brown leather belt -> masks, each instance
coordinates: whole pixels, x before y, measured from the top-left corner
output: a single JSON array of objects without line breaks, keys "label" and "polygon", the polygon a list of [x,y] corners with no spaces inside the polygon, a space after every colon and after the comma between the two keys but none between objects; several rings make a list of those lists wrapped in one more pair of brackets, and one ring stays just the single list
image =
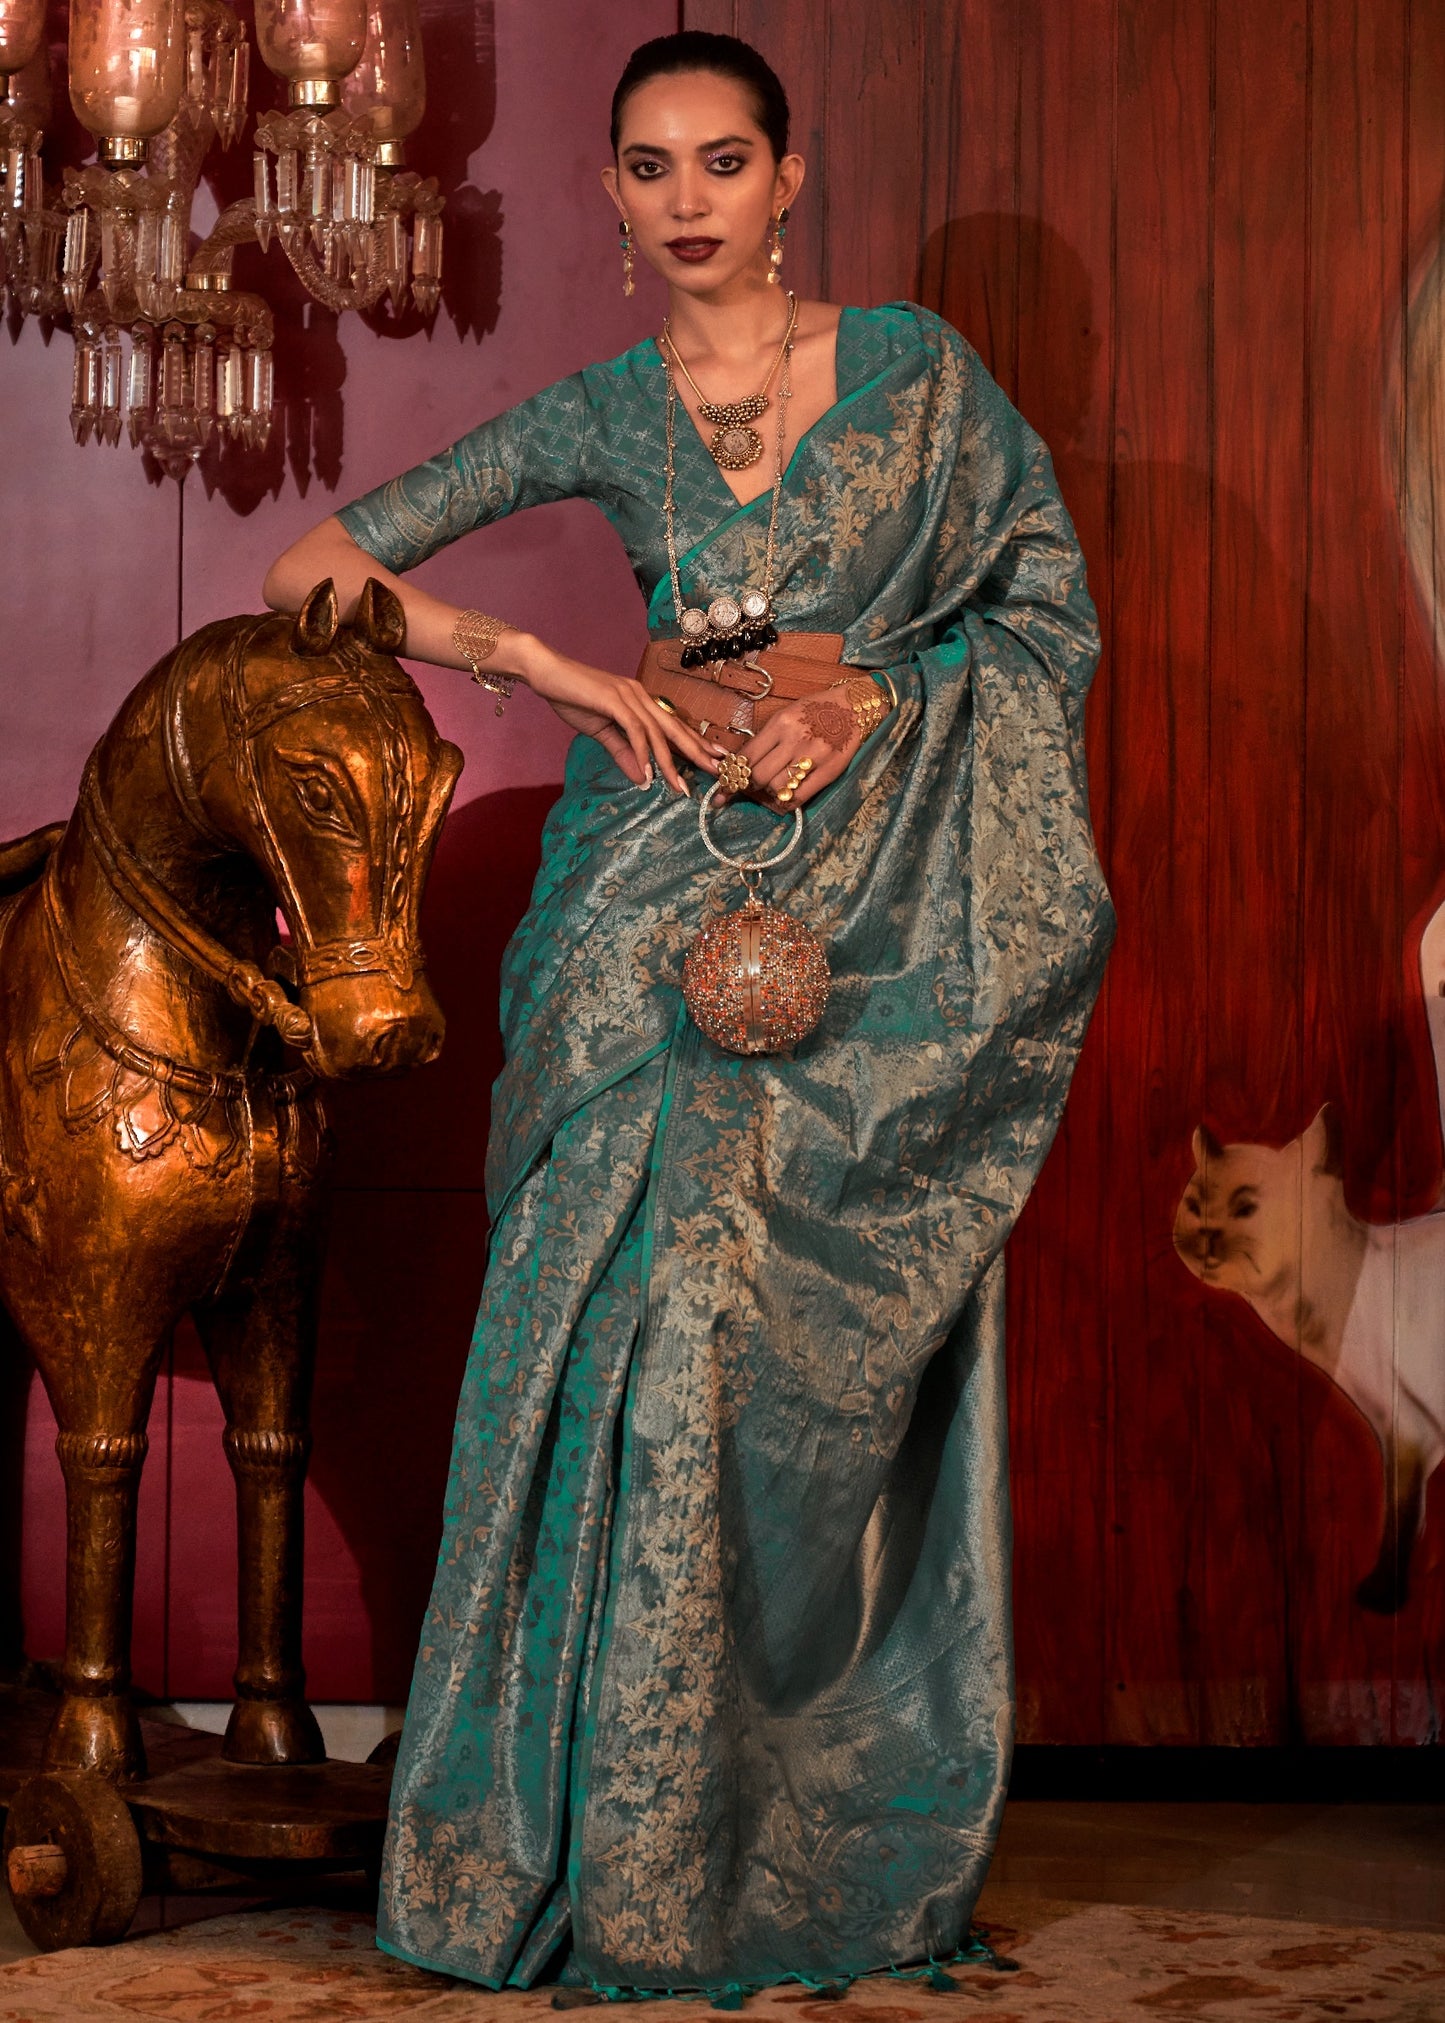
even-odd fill
[{"label": "brown leather belt", "polygon": [[707,669],[684,670],[681,665],[682,640],[652,641],[647,648],[638,669],[638,678],[652,696],[669,707],[702,737],[735,751],[784,704],[823,690],[838,681],[845,636],[783,631],[774,646],[760,650],[746,661],[712,662]]}]

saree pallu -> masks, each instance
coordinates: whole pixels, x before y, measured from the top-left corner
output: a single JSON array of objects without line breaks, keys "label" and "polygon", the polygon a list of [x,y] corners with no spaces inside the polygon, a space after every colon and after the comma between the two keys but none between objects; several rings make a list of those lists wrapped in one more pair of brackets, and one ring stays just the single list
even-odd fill
[{"label": "saree pallu", "polygon": [[[1090,839],[1080,720],[1098,645],[1079,552],[1045,452],[956,334],[921,310],[891,307],[877,366],[799,445],[780,518],[781,625],[847,631],[849,662],[888,670],[900,705],[807,813],[803,849],[769,877],[769,895],[821,934],[835,978],[823,1024],[789,1056],[723,1055],[689,1024],[679,995],[683,955],[703,920],[742,895],[703,849],[695,802],[627,784],[597,744],[575,742],[529,910],[503,968],[506,1065],[496,1091],[488,1176],[492,1254],[459,1411],[441,1550],[398,1765],[382,1892],[380,1943],[402,1957],[493,1985],[527,1984],[566,1950],[566,1975],[615,1992],[837,1978],[950,1954],[964,1942],[1002,1810],[1012,1730],[1002,1246],[1052,1139],[1102,969],[1113,918]],[[757,581],[767,501],[705,527],[682,561],[689,597]],[[742,802],[717,815],[713,833],[730,853],[768,847],[778,818]]]}]

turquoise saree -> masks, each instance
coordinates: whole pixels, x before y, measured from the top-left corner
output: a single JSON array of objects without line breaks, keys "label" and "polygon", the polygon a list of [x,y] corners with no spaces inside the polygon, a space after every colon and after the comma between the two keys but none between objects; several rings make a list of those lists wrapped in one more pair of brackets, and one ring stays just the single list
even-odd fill
[{"label": "turquoise saree", "polygon": [[[505,1049],[489,1147],[490,1264],[459,1407],[442,1542],[396,1774],[382,1893],[379,1942],[399,1957],[493,1986],[530,1984],[546,1966],[610,1992],[830,1980],[951,1955],[964,1944],[1002,1809],[1013,1726],[1002,1247],[1052,1140],[1099,981],[1113,920],[1090,837],[1081,723],[1098,640],[1078,546],[1045,450],[953,330],[919,307],[845,310],[838,338],[839,400],[796,447],[780,506],[778,606],[783,627],[845,633],[847,661],[890,674],[900,705],[807,813],[803,848],[770,877],[769,894],[823,937],[836,981],[822,1025],[789,1056],[734,1058],[702,1039],[682,1008],[680,965],[698,926],[742,892],[703,849],[695,801],[630,785],[594,741],[575,741],[528,913],[504,960]],[[360,545],[395,570],[507,511],[571,495],[595,499],[625,541],[658,634],[673,630],[662,522],[663,370],[651,343],[552,387],[341,514]],[[768,501],[739,509],[693,430],[678,440],[679,549],[689,603],[760,580]],[[777,835],[777,817],[740,803],[717,817],[718,840],[735,853]]]}]

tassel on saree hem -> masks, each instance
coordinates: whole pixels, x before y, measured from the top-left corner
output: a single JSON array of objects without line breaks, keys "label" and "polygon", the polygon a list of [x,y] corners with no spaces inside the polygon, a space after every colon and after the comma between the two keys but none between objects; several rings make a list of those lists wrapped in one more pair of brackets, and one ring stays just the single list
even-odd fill
[{"label": "tassel on saree hem", "polygon": [[915,1965],[894,1965],[821,1979],[804,1973],[787,1974],[764,1982],[732,1982],[704,1988],[691,1987],[652,1989],[590,1981],[557,1989],[550,2004],[556,2011],[608,2003],[665,2000],[690,2000],[704,2002],[717,2011],[739,2011],[748,1999],[785,1984],[799,1984],[821,2000],[843,2000],[856,1982],[884,1975],[902,1981],[924,1982],[935,1993],[956,1992],[963,1984],[945,1970],[957,1965],[985,1965],[991,1972],[1017,1972],[1020,1962],[997,1953],[988,1941],[987,1928],[971,1927],[967,1941],[954,1954]]}]

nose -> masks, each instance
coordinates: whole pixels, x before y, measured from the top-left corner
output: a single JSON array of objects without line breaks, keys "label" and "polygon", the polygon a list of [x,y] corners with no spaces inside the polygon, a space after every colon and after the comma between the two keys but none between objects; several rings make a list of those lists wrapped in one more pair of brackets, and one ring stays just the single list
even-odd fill
[{"label": "nose", "polygon": [[692,221],[706,213],[708,207],[706,183],[691,169],[685,167],[677,171],[673,197],[673,214],[683,220]]},{"label": "nose", "polygon": [[354,980],[331,979],[302,994],[303,1002],[312,1019],[313,1034],[308,1056],[318,1073],[327,1078],[361,1078],[395,1074],[429,1063],[440,1053],[445,1033],[445,1019],[424,976],[405,992],[373,976]]},{"label": "nose", "polygon": [[384,1075],[400,1072],[409,1067],[425,1065],[436,1058],[441,1048],[444,1032],[440,1018],[430,1019],[424,1015],[414,1014],[373,1021],[359,1036],[357,1073]]}]

